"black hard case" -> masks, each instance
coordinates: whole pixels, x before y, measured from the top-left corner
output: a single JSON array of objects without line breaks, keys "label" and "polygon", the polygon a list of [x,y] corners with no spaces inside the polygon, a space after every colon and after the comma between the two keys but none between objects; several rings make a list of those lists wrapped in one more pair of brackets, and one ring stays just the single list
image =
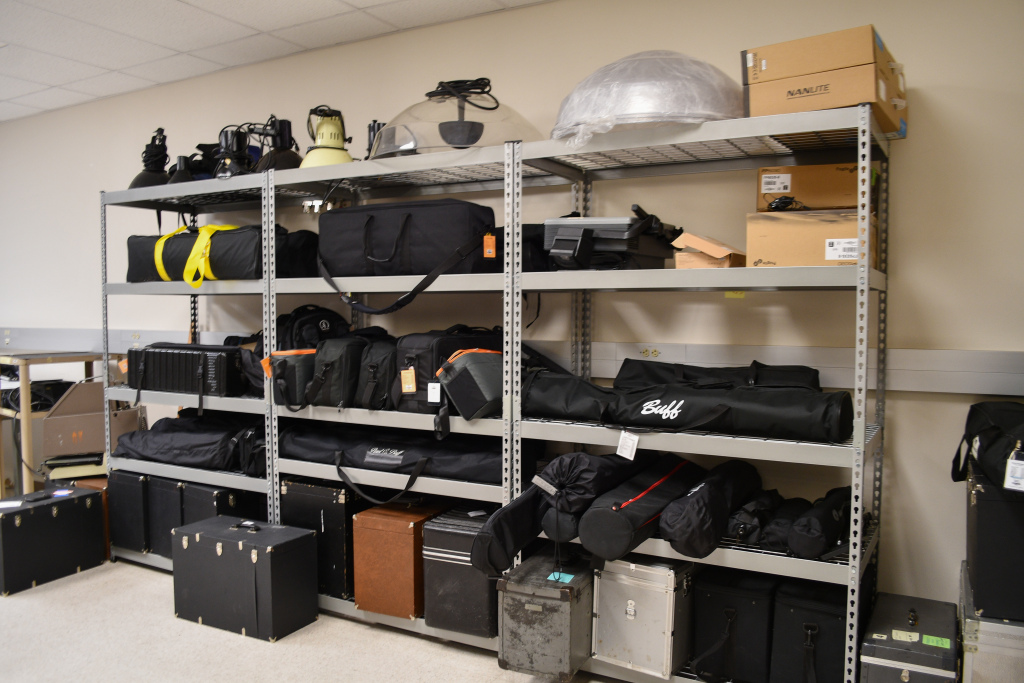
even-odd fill
[{"label": "black hard case", "polygon": [[[959,679],[957,606],[950,603],[879,592],[875,606],[861,645],[861,683],[896,683],[907,680],[903,672],[909,672],[909,680],[922,683],[954,683]],[[916,619],[910,619],[911,609]]]},{"label": "black hard case", "polygon": [[117,470],[111,470],[108,475],[108,501],[109,507],[110,541],[112,546],[141,553],[149,551],[149,529],[147,499],[149,476]]},{"label": "black hard case", "polygon": [[182,524],[189,524],[220,515],[229,515],[257,521],[266,521],[266,495],[254,492],[190,483],[185,483],[182,492]]},{"label": "black hard case", "polygon": [[244,519],[221,515],[175,529],[173,547],[175,612],[178,617],[257,638],[273,641],[313,622],[317,615],[316,549],[315,532],[291,527],[253,523],[251,527],[240,526]]},{"label": "black hard case", "polygon": [[423,532],[424,594],[424,617],[427,626],[488,638],[496,637],[498,628],[496,578],[491,578],[472,566],[470,559],[471,550],[476,535],[489,516],[465,508],[447,512],[425,523]]},{"label": "black hard case", "polygon": [[[772,576],[717,567],[707,567],[698,576],[696,583],[695,608],[695,622],[698,626],[695,631],[694,656],[700,673],[750,683],[768,683],[772,648],[773,604],[775,591],[781,580]],[[728,635],[723,645],[711,654],[707,654],[728,630]]]},{"label": "black hard case", "polygon": [[970,582],[974,589],[975,608],[982,611],[983,617],[1024,621],[1024,584],[1021,580],[1021,569],[1024,565],[1024,493],[1005,490],[986,476],[973,462],[967,480],[967,564]]},{"label": "black hard case", "polygon": [[5,502],[22,501],[18,507],[4,508],[0,514],[0,593],[5,595],[26,589],[103,564],[106,555],[102,496],[101,492],[82,489],[57,489],[70,492],[65,495],[58,495],[52,490],[5,499]]},{"label": "black hard case", "polygon": [[249,385],[243,370],[240,347],[162,342],[153,344],[141,349],[128,349],[128,385],[135,389],[219,396],[239,396],[244,394]]},{"label": "black hard case", "polygon": [[847,594],[846,586],[794,580],[785,582],[778,587],[775,596],[770,683],[785,683],[811,681],[818,683],[842,683],[844,679],[845,602]]},{"label": "black hard case", "polygon": [[294,527],[315,530],[317,534],[318,591],[322,594],[347,600],[353,593],[352,516],[372,505],[342,484],[316,484],[292,480],[281,483],[281,523]]},{"label": "black hard case", "polygon": [[182,493],[185,485],[180,481],[150,476],[147,487],[146,498],[148,533],[148,544],[150,552],[168,558],[172,555],[171,530],[183,524]]}]

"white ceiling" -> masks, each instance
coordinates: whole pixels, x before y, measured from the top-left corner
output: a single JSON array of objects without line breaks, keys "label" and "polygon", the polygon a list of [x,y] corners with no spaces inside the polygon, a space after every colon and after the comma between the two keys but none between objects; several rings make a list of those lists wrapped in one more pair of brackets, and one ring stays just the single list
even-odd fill
[{"label": "white ceiling", "polygon": [[551,0],[0,0],[0,121],[18,118],[242,65],[424,26]]}]

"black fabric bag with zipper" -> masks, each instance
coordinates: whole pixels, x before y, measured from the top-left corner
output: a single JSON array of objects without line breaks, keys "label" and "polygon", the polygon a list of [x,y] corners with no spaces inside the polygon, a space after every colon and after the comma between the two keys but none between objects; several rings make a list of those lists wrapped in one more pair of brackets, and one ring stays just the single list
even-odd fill
[{"label": "black fabric bag with zipper", "polygon": [[307,391],[314,374],[316,353],[314,349],[292,349],[287,351],[277,351],[272,353],[269,359],[273,384],[273,394],[275,404],[284,406],[295,413],[308,406]]},{"label": "black fabric bag with zipper", "polygon": [[469,420],[492,416],[501,412],[503,396],[503,360],[501,352],[485,349],[465,349],[456,352],[442,364],[436,374],[451,405],[464,417]]},{"label": "black fabric bag with zipper", "polygon": [[750,366],[732,367],[707,367],[625,358],[614,380],[613,386],[618,389],[636,389],[662,384],[689,384],[695,386],[739,387],[744,386],[805,388],[821,391],[818,370],[807,366],[789,365],[766,365],[754,360]]},{"label": "black fabric bag with zipper", "polygon": [[765,526],[777,508],[783,503],[783,499],[776,489],[758,491],[737,510],[733,512],[728,521],[726,536],[742,543],[755,545],[759,542]]},{"label": "black fabric bag with zipper", "polygon": [[846,486],[830,490],[824,497],[816,501],[813,506],[793,523],[787,538],[788,547],[793,554],[804,559],[814,559],[820,557],[846,540],[849,533],[849,519],[851,500],[851,486]]},{"label": "black fabric bag with zipper", "polygon": [[392,410],[393,406],[390,392],[397,375],[397,339],[389,337],[370,339],[363,351],[355,396],[356,405],[361,408],[372,410]]},{"label": "black fabric bag with zipper", "polygon": [[843,644],[845,637],[845,607],[847,591],[845,586],[806,581],[788,580],[778,586],[775,594],[770,673],[770,683],[842,683],[844,676]]},{"label": "black fabric bag with zipper", "polygon": [[[966,481],[968,464],[973,460],[976,469],[980,469],[997,486],[1002,487],[1006,478],[1007,460],[1012,459],[1024,459],[1021,445],[1024,440],[1024,403],[1009,401],[987,401],[971,405],[968,412],[964,433],[952,462],[952,481],[957,482]],[[962,455],[965,446],[969,449],[967,455]]]},{"label": "black fabric bag with zipper", "polygon": [[390,338],[380,326],[352,331],[344,337],[322,340],[316,348],[314,373],[305,392],[305,402],[310,405],[329,406],[341,408],[347,408],[356,406],[356,396],[363,355],[371,339]]},{"label": "black fabric bag with zipper", "polygon": [[759,547],[764,550],[787,553],[789,549],[788,542],[789,533],[794,522],[812,508],[812,504],[809,500],[802,498],[791,498],[783,501],[779,506],[769,517],[762,530],[758,543]]},{"label": "black fabric bag with zipper", "polygon": [[276,322],[277,352],[296,349],[315,349],[321,340],[342,337],[350,331],[350,324],[344,317],[331,309],[311,304],[296,307],[291,313],[280,315]]},{"label": "black fabric bag with zipper", "polygon": [[707,474],[705,469],[673,454],[664,454],[652,465],[596,499],[582,516],[579,526],[579,538],[585,549],[604,560],[618,560],[655,534],[658,528],[658,518],[669,503],[683,495]]}]

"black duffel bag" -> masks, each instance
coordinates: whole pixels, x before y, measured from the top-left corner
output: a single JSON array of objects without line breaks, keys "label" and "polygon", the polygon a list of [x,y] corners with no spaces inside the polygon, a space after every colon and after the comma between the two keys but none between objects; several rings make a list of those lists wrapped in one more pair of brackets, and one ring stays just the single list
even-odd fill
[{"label": "black duffel bag", "polygon": [[[501,236],[496,235],[493,210],[487,207],[455,199],[440,199],[358,206],[336,209],[320,214],[320,273],[341,298],[358,310],[372,314],[390,313],[408,304],[442,273],[501,272],[503,262],[496,246]],[[332,277],[373,276],[392,276],[397,275],[427,275],[420,283],[390,306],[378,309],[364,305],[343,293],[333,281]]]},{"label": "black duffel bag", "polygon": [[792,498],[784,500],[778,508],[773,512],[762,530],[758,543],[760,549],[778,552],[788,552],[788,536],[794,522],[811,509],[813,503],[803,498]]},{"label": "black duffel bag", "polygon": [[[987,401],[971,405],[966,419],[965,430],[952,462],[952,480],[958,482],[966,480],[969,462],[974,461],[976,469],[980,469],[997,486],[1003,487],[1006,480],[1007,460],[1012,459],[1024,459],[1021,444],[1024,439],[1024,403],[1009,401]],[[969,449],[966,455],[962,454],[965,446]]]},{"label": "black duffel bag", "polygon": [[727,537],[734,539],[742,543],[756,545],[760,540],[764,528],[768,521],[784,500],[776,489],[758,491],[744,504],[730,516],[726,532]]},{"label": "black duffel bag", "polygon": [[612,385],[618,389],[635,389],[664,384],[687,384],[699,387],[722,387],[731,388],[745,386],[806,388],[820,391],[819,371],[811,367],[795,365],[767,365],[754,360],[750,366],[736,367],[708,367],[635,359],[624,359]]},{"label": "black duffel bag", "polygon": [[824,497],[816,501],[810,509],[794,521],[787,538],[788,547],[793,554],[803,559],[817,559],[847,540],[849,531],[849,520],[851,500],[851,486],[846,486],[830,490]]}]

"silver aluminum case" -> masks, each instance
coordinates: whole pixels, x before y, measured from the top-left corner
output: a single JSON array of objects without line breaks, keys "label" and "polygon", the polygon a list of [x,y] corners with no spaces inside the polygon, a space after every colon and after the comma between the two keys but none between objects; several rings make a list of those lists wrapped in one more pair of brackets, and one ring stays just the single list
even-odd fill
[{"label": "silver aluminum case", "polygon": [[966,560],[961,569],[960,622],[963,644],[963,683],[998,683],[1024,680],[1024,622],[987,618],[978,615],[973,602],[973,591],[970,584]]},{"label": "silver aluminum case", "polygon": [[606,562],[603,570],[595,570],[592,658],[668,680],[691,657],[692,643],[693,601],[692,580],[696,565],[690,562],[652,561],[646,558],[629,558]]}]

